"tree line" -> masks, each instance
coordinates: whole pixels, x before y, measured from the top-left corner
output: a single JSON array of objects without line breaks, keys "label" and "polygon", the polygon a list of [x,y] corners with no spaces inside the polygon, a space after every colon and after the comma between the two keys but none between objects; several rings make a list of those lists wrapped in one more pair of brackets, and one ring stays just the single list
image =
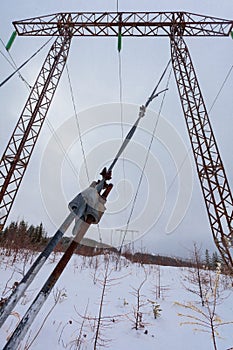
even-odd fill
[{"label": "tree line", "polygon": [[47,243],[48,239],[47,234],[44,228],[42,223],[36,226],[28,224],[24,219],[18,222],[14,221],[10,223],[0,235],[0,247],[7,249],[29,249],[36,250],[41,248]]}]

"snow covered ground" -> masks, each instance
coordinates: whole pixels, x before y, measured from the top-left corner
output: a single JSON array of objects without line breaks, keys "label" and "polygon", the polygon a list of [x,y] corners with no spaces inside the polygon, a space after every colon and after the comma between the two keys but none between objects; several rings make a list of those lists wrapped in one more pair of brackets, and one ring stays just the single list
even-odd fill
[{"label": "snow covered ground", "polygon": [[[191,302],[203,312],[206,313],[206,307],[202,307],[198,296],[188,291],[184,286],[184,281],[188,268],[160,267],[151,265],[141,266],[137,264],[133,264],[124,259],[117,262],[112,256],[108,267],[107,257],[99,256],[90,258],[75,255],[72,259],[56,285],[54,290],[36,318],[19,349],[93,349],[97,327],[97,321],[100,311],[100,302],[103,290],[104,275],[107,276],[100,328],[100,332],[97,342],[97,349],[107,347],[112,350],[130,349],[139,350],[145,349],[202,350],[213,349],[211,334],[195,330],[198,326],[193,324],[180,325],[181,322],[187,321],[194,322],[193,318],[184,318],[177,314],[182,313],[204,319],[203,315],[198,314],[193,310],[185,309],[177,304]],[[2,348],[19,320],[27,309],[58,260],[60,255],[56,255],[55,260],[51,257],[44,267],[0,330],[0,347]],[[17,262],[13,264],[9,258],[0,256],[0,297],[7,297],[15,281],[20,281],[25,266],[23,262]],[[223,322],[233,321],[233,294],[232,289],[226,287],[219,295],[223,300],[217,307],[216,312]],[[217,339],[217,350],[223,350],[233,348],[233,323],[218,328],[220,335]],[[140,307],[141,326],[137,331],[135,327],[135,313],[137,306],[137,292],[140,286]],[[157,301],[162,311],[160,316],[155,319],[153,312],[153,307]]]}]

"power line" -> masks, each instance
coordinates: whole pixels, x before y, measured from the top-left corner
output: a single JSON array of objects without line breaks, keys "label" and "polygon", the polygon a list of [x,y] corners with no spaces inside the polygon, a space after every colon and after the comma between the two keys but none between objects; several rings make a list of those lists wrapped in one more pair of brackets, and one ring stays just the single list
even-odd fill
[{"label": "power line", "polygon": [[[13,69],[15,69],[15,66],[13,64],[1,50],[0,51],[1,55],[3,56],[6,61],[10,64]],[[1,38],[0,41],[2,42]]]},{"label": "power line", "polygon": [[[121,140],[123,143],[124,133],[124,129],[123,122],[124,124],[123,105],[123,92],[122,73],[122,66],[121,51],[118,50],[118,69],[119,87],[119,92],[120,110],[120,116],[121,134]],[[125,182],[126,178],[125,163],[125,158],[123,153],[122,158],[122,165],[123,175],[124,191],[124,195],[126,198],[126,193]]]},{"label": "power line", "polygon": [[[63,145],[61,140],[56,131],[49,120],[46,117],[45,121],[52,135],[54,135],[55,140],[62,152],[63,153],[66,160],[74,174],[78,179],[78,174],[76,169],[74,165],[66,151]],[[8,53],[11,59],[11,62],[7,57],[7,56],[0,51],[0,52],[7,61],[13,68],[18,70],[17,66],[12,56]],[[29,90],[31,90],[31,86],[30,85],[20,72],[18,72],[18,75],[19,77],[23,82]],[[39,50],[37,50],[35,54],[31,56],[29,60],[31,59],[43,48],[53,39],[51,38],[44,44],[43,44]],[[1,38],[0,37],[0,41],[3,45],[5,49],[5,45]]]},{"label": "power line", "polygon": [[[90,179],[88,169],[87,161],[85,153],[84,145],[83,143],[81,130],[78,118],[78,115],[75,100],[72,86],[71,79],[69,72],[68,65],[66,65],[66,69],[68,78],[69,85],[71,96],[73,107],[75,115],[75,119],[78,131],[79,138],[80,142],[81,149],[84,162],[84,166],[85,168],[87,178],[89,183],[90,183]],[[99,236],[99,240],[101,244],[102,242],[102,237],[99,223],[98,222],[97,227]]]},{"label": "power line", "polygon": [[[44,44],[32,55],[17,68],[16,63],[14,68],[15,68],[14,72],[9,75],[5,80],[0,83],[0,87],[2,86],[13,77],[16,73],[20,71],[21,67],[22,68],[29,62],[44,48],[52,39],[52,37]],[[27,84],[31,89],[31,87],[27,82]],[[9,62],[7,58],[5,57],[7,60]],[[21,78],[22,80],[22,76],[20,76]],[[23,80],[24,81],[25,81],[24,77]],[[10,56],[11,58],[13,57],[11,56]]]},{"label": "power line", "polygon": [[72,85],[70,76],[69,72],[68,65],[66,65],[66,69],[68,78],[69,85],[71,96],[73,107],[75,115],[75,119],[78,131],[81,148],[82,154],[83,157],[86,174],[88,181],[89,183],[90,181],[88,170],[87,161],[84,148],[84,144],[83,143],[81,130],[78,118],[78,115],[76,107],[74,95]]},{"label": "power line", "polygon": [[119,11],[119,0],[116,1],[116,7],[118,13]]},{"label": "power line", "polygon": [[54,137],[57,144],[61,150],[68,164],[69,164],[72,171],[76,178],[78,178],[78,173],[74,165],[65,148],[61,140],[53,126],[49,120],[50,119],[45,119],[45,121],[51,133]]},{"label": "power line", "polygon": [[[15,69],[19,68],[17,66],[17,65],[9,51],[7,51],[10,58],[12,62],[10,62],[10,60],[1,52],[3,56],[11,66]],[[29,90],[29,91],[31,90],[31,86],[30,85],[22,75],[19,71],[18,74],[19,77],[24,83]],[[0,37],[0,40],[4,47],[5,49],[5,45],[2,39]]]},{"label": "power line", "polygon": [[[209,112],[210,114],[219,97],[233,69],[233,65],[232,65],[227,73],[225,78],[224,78],[223,82],[220,87],[219,90],[214,99],[209,110]],[[177,171],[168,188],[167,192],[168,194],[181,171],[185,163],[185,162],[189,155],[192,149],[192,148],[190,145],[189,147],[184,158],[183,159]]]},{"label": "power line", "polygon": [[[144,162],[143,169],[142,169],[138,184],[133,201],[130,213],[126,225],[125,233],[123,237],[119,252],[121,252],[125,239],[130,222],[134,211],[138,195],[140,189],[144,174],[146,166],[148,162],[150,152],[153,142],[157,128],[162,109],[170,80],[171,74],[171,69],[170,71],[167,82],[166,87],[164,90],[163,97],[161,102],[159,112],[152,133],[151,138]],[[165,74],[171,61],[170,59],[159,81],[145,105],[146,108],[149,104],[158,94],[155,94],[157,89]]]},{"label": "power line", "polygon": [[[119,93],[120,111],[120,115],[121,135],[121,140],[123,143],[124,133],[124,127],[123,104],[123,92],[122,73],[122,58],[121,54],[122,42],[121,30],[121,26],[119,24],[118,35],[118,71],[119,89]],[[122,155],[122,165],[123,175],[124,193],[124,197],[126,197],[126,191],[125,182],[126,176],[125,165],[125,161],[124,152]],[[117,0],[116,9],[118,13],[119,11],[119,0]],[[119,15],[119,23],[121,20],[121,15]]]},{"label": "power line", "polygon": [[233,65],[232,65],[229,70],[219,90],[215,98],[214,99],[212,104],[209,110],[209,114],[211,112],[216,102],[219,97],[219,96],[223,89],[233,69]]}]

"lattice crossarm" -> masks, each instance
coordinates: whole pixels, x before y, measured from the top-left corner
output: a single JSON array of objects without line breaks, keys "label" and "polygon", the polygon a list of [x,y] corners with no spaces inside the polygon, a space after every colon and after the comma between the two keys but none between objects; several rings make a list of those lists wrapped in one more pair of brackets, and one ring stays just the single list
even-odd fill
[{"label": "lattice crossarm", "polygon": [[13,22],[15,28],[19,35],[47,36],[56,35],[61,35],[63,29],[70,30],[74,36],[118,36],[120,26],[122,36],[169,36],[172,28],[177,24],[180,29],[182,26],[182,36],[228,36],[232,28],[233,21],[219,18],[201,15],[185,12],[123,12],[119,13],[115,12],[91,12],[83,13],[79,12],[77,13],[60,13],[39,17],[32,18]]}]

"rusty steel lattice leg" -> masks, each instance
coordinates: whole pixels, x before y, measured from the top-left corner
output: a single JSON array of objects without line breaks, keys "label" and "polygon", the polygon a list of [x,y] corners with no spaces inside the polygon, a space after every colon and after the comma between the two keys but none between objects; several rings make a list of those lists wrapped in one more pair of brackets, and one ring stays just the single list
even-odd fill
[{"label": "rusty steel lattice leg", "polygon": [[173,67],[179,92],[183,110],[185,117],[190,139],[203,194],[215,243],[220,253],[228,268],[233,272],[233,261],[232,250],[233,238],[232,234],[233,216],[233,201],[226,175],[209,119],[208,115],[188,49],[182,36],[177,33],[171,36],[171,52]]},{"label": "rusty steel lattice leg", "polygon": [[6,221],[24,174],[31,156],[34,147],[58,84],[66,62],[72,36],[67,33],[67,35],[58,36],[51,48],[46,58],[41,70],[33,87],[17,124],[4,153],[0,163],[0,230],[3,228]]}]

